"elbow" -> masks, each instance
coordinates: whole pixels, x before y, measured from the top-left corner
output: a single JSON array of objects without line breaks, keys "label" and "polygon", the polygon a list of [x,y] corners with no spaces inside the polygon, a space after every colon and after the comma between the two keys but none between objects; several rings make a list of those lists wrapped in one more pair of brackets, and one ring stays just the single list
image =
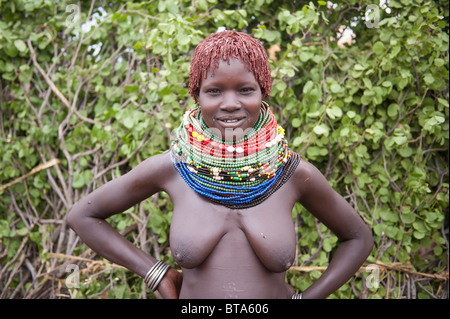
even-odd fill
[{"label": "elbow", "polygon": [[364,260],[369,256],[373,249],[374,245],[374,240],[371,229],[365,225],[361,224],[360,225],[357,230],[353,232],[351,237],[347,239],[351,241],[357,246],[354,246],[355,250]]},{"label": "elbow", "polygon": [[365,227],[363,234],[362,238],[363,236],[364,245],[365,249],[364,249],[367,255],[367,256],[371,253],[374,246],[374,240],[371,229],[367,227]]},{"label": "elbow", "polygon": [[75,204],[71,210],[68,213],[66,217],[66,222],[69,227],[76,232],[77,224],[79,223],[80,215],[77,209],[77,204]]},{"label": "elbow", "polygon": [[71,209],[68,213],[66,217],[66,222],[69,227],[70,227],[73,231],[76,223],[76,221],[75,214],[73,209]]}]

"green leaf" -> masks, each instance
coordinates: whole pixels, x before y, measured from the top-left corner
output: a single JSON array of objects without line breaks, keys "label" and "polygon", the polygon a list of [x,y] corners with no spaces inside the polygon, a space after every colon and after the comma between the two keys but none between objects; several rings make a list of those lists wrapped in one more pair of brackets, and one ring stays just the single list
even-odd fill
[{"label": "green leaf", "polygon": [[304,51],[302,52],[301,52],[299,57],[301,62],[306,62],[312,58],[314,54]]},{"label": "green leaf", "polygon": [[388,88],[393,86],[391,85],[393,85],[391,81],[383,81],[382,86]]},{"label": "green leaf", "polygon": [[343,137],[348,137],[350,131],[348,127],[343,127],[341,131],[340,132],[340,136]]},{"label": "green leaf", "polygon": [[445,63],[444,59],[440,58],[436,58],[434,61],[434,65],[438,67],[442,67]]},{"label": "green leaf", "polygon": [[331,92],[336,93],[340,92],[341,88],[341,86],[339,84],[335,83],[333,84],[332,84],[330,88],[331,90]]},{"label": "green leaf", "polygon": [[282,91],[286,90],[287,86],[288,85],[284,82],[278,82],[275,86],[278,91]]},{"label": "green leaf", "polygon": [[448,100],[440,98],[438,98],[439,103],[448,108],[449,107],[449,103]]},{"label": "green leaf", "polygon": [[364,85],[369,89],[372,89],[372,81],[371,83],[370,79],[366,78],[363,78]]},{"label": "green leaf", "polygon": [[303,92],[304,94],[308,94],[310,92],[313,87],[313,85],[314,85],[312,81],[307,81],[307,82],[303,87]]},{"label": "green leaf", "polygon": [[24,52],[25,51],[27,47],[24,41],[19,39],[18,39],[14,41],[14,44],[17,49],[21,52]]},{"label": "green leaf", "polygon": [[328,136],[330,130],[328,126],[325,124],[321,124],[319,125],[314,127],[313,131],[318,135],[323,135]]},{"label": "green leaf", "polygon": [[303,138],[299,136],[298,136],[293,140],[292,144],[294,147],[298,147],[303,141]]},{"label": "green leaf", "polygon": [[300,127],[301,123],[301,120],[297,118],[294,118],[291,123],[293,124],[291,125],[295,128]]},{"label": "green leaf", "polygon": [[315,158],[315,157],[320,155],[320,149],[318,147],[314,146],[310,146],[307,150],[307,153],[308,157]]},{"label": "green leaf", "polygon": [[399,136],[394,136],[393,138],[394,142],[398,145],[402,145],[406,143],[407,141],[407,137],[403,135]]},{"label": "green leaf", "polygon": [[73,176],[72,187],[76,189],[82,188],[85,184],[84,176],[83,175],[76,172],[75,172]]},{"label": "green leaf", "polygon": [[409,147],[404,145],[403,147],[399,147],[397,150],[397,151],[402,157],[407,158],[411,157],[414,153],[414,151],[413,149]]},{"label": "green leaf", "polygon": [[332,119],[341,118],[343,114],[343,113],[341,108],[335,105],[330,108],[327,108],[326,111],[327,115]]},{"label": "green leaf", "polygon": [[377,42],[373,45],[373,50],[375,54],[380,55],[384,53],[385,51],[385,47],[383,43],[379,41]]},{"label": "green leaf", "polygon": [[426,73],[424,76],[424,78],[425,82],[429,85],[435,82],[435,80],[434,76],[430,73]]},{"label": "green leaf", "polygon": [[186,45],[190,43],[191,37],[187,35],[183,34],[179,33],[181,34],[178,34],[176,38],[177,42],[181,45]]},{"label": "green leaf", "polygon": [[28,230],[26,227],[23,227],[18,229],[17,228],[16,232],[19,236],[23,236],[27,235],[29,231]]},{"label": "green leaf", "polygon": [[133,128],[134,124],[134,117],[129,116],[131,117],[126,117],[123,122],[124,126],[129,129]]},{"label": "green leaf", "polygon": [[264,38],[270,43],[276,42],[276,40],[280,38],[281,34],[277,31],[265,29],[263,35],[264,33]]},{"label": "green leaf", "polygon": [[393,103],[388,106],[388,110],[387,112],[389,117],[393,118],[397,118],[399,114],[398,115],[399,109],[399,105],[395,103]]}]

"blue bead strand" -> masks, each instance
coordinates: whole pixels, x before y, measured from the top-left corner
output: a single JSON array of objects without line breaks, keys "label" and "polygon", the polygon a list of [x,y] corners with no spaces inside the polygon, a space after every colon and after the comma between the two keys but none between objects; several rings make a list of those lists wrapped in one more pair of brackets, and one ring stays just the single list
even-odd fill
[{"label": "blue bead strand", "polygon": [[[221,201],[232,204],[239,204],[248,203],[262,195],[275,184],[280,175],[281,176],[283,169],[282,167],[274,177],[256,186],[246,187],[231,185],[225,185],[209,181],[197,176],[187,169],[186,165],[183,163],[173,163],[179,173],[188,185],[197,192],[211,199]],[[223,191],[219,189],[229,189]],[[210,187],[204,186],[205,185],[210,185]]]}]

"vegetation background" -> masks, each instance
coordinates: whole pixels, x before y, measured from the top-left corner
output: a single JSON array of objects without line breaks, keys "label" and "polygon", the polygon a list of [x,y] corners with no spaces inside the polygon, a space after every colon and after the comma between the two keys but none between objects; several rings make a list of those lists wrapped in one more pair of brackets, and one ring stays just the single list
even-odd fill
[{"label": "vegetation background", "polygon": [[[329,298],[448,298],[449,120],[449,1],[406,0],[366,1],[230,0],[93,1],[39,0],[0,0],[0,266],[0,298],[155,298],[138,276],[95,255],[66,225],[65,216],[75,202],[102,184],[128,171],[146,158],[168,149],[171,131],[176,128],[185,109],[193,105],[187,90],[190,55],[198,42],[211,33],[224,28],[247,32],[260,39],[269,53],[274,87],[269,103],[286,129],[291,148],[316,165],[373,230],[375,246],[365,266],[346,284]],[[168,242],[172,205],[166,193],[160,193],[109,220],[124,236],[150,254],[173,264]],[[303,290],[321,274],[337,244],[337,238],[299,205],[292,212],[298,234],[298,258],[286,278],[296,289]]]}]

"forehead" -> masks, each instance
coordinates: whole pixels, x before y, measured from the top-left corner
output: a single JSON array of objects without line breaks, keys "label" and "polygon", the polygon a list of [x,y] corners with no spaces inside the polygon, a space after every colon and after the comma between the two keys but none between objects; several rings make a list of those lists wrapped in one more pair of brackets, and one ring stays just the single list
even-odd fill
[{"label": "forehead", "polygon": [[240,60],[236,58],[232,58],[227,61],[220,59],[216,68],[211,68],[207,74],[205,79],[203,79],[202,84],[213,81],[222,80],[234,80],[239,79],[247,81],[256,81],[255,77],[252,71]]}]

